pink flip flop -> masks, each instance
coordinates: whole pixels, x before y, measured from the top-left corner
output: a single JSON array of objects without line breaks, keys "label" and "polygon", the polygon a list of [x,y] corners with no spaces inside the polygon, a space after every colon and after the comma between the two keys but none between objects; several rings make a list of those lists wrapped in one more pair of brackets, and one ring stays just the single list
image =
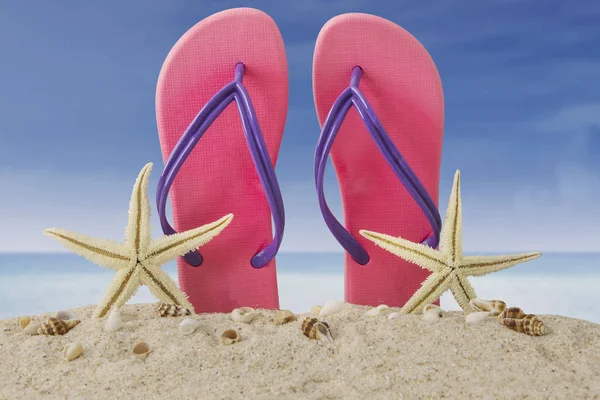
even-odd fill
[{"label": "pink flip flop", "polygon": [[[269,309],[279,309],[275,257],[280,245],[284,228],[284,207],[279,187],[274,171],[287,113],[288,89],[287,62],[282,38],[274,21],[262,11],[249,8],[236,8],[217,13],[196,24],[181,37],[169,53],[161,69],[157,85],[156,108],[159,136],[165,167],[158,184],[157,203],[162,228],[166,235],[200,226],[230,213],[234,213],[234,219],[226,230],[198,251],[188,253],[177,261],[179,282],[197,312],[227,312],[242,306]],[[174,228],[168,223],[165,210],[169,193],[172,198]],[[273,237],[271,215],[275,226],[275,233]]]},{"label": "pink flip flop", "polygon": [[[345,280],[346,302],[374,306],[381,304],[399,307],[406,302],[430,273],[387,252],[361,236],[358,231],[365,229],[381,232],[438,247],[441,224],[438,208],[438,191],[443,132],[443,93],[440,79],[433,61],[424,47],[404,29],[386,19],[367,14],[351,13],[335,17],[325,24],[318,37],[314,54],[313,73],[314,98],[322,130],[315,154],[315,177],[321,211],[331,232],[345,250]],[[327,206],[323,191],[325,166],[330,152],[341,190],[345,226],[338,222]]]}]

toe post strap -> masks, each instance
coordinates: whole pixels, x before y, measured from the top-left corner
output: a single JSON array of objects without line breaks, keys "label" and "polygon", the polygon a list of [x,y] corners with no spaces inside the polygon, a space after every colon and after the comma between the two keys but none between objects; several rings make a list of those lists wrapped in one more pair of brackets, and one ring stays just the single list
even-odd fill
[{"label": "toe post strap", "polygon": [[362,67],[358,66],[353,68],[349,87],[340,94],[333,104],[323,125],[315,153],[314,168],[315,180],[320,208],[325,221],[332,234],[357,263],[361,265],[367,264],[370,258],[367,252],[363,247],[345,228],[334,216],[328,206],[324,194],[324,176],[327,159],[336,136],[350,108],[354,106],[368,131],[391,168],[425,215],[432,228],[432,233],[421,243],[434,248],[438,246],[441,228],[441,219],[438,209],[425,188],[399,151],[383,127],[375,112],[358,86],[363,73]]},{"label": "toe post strap", "polygon": [[[159,180],[156,197],[157,205],[161,226],[165,234],[169,235],[177,233],[167,220],[166,211],[166,205],[169,191],[178,172],[195,146],[210,126],[227,107],[231,102],[235,101],[241,120],[244,133],[253,162],[269,205],[274,222],[275,228],[274,238],[266,247],[258,251],[251,259],[251,265],[255,268],[261,268],[268,264],[275,256],[281,244],[285,223],[285,216],[282,195],[258,121],[254,108],[247,90],[243,84],[245,68],[244,63],[238,63],[235,67],[234,80],[226,85],[209,100],[196,116],[182,135],[169,156]],[[189,265],[196,267],[202,265],[203,259],[199,251],[193,251],[186,254],[184,258]]]}]

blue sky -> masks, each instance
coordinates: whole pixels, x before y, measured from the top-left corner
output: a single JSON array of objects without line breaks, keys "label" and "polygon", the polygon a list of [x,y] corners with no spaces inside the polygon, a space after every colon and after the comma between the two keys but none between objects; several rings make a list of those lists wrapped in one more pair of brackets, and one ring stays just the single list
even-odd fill
[{"label": "blue sky", "polygon": [[[445,133],[440,188],[440,203],[444,214],[455,169],[461,169],[465,251],[600,251],[600,156],[600,3],[591,0],[538,2],[514,0],[469,2],[397,1],[172,1],[140,1],[68,2],[54,1],[5,2],[0,11],[0,163],[0,251],[63,251],[62,247],[41,233],[44,228],[58,226],[95,236],[122,239],[131,187],[141,167],[150,161],[155,163],[150,194],[152,200],[162,163],[155,120],[154,97],[158,72],[173,43],[190,27],[208,15],[230,7],[247,6],[259,8],[271,15],[279,26],[286,45],[290,78],[289,112],[277,170],[285,201],[287,224],[282,251],[342,251],[324,225],[317,205],[312,173],[312,157],[319,130],[312,97],[311,70],[314,42],[323,23],[339,13],[358,11],[381,15],[406,28],[427,47],[442,76],[446,108]],[[328,170],[327,196],[336,215],[342,214],[332,166]],[[156,218],[153,232],[161,234]]]}]

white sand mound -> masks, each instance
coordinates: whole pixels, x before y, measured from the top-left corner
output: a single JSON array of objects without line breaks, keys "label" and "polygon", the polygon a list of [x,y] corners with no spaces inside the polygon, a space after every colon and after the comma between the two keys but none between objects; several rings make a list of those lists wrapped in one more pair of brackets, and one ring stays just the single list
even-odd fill
[{"label": "white sand mound", "polygon": [[[439,322],[426,322],[419,316],[411,315],[389,320],[386,314],[399,310],[394,308],[376,317],[363,317],[367,307],[349,306],[339,313],[323,318],[331,327],[334,344],[307,338],[301,334],[302,315],[295,321],[278,327],[271,322],[276,311],[258,310],[259,314],[250,324],[234,323],[227,314],[205,314],[193,316],[201,322],[199,330],[185,337],[177,328],[183,318],[159,318],[152,304],[124,305],[122,312],[136,314],[137,318],[115,333],[106,333],[103,320],[91,319],[94,306],[71,310],[83,322],[62,337],[29,336],[20,331],[16,319],[0,321],[0,399],[42,398],[57,399],[242,399],[418,399],[422,398],[475,399],[513,398],[542,399],[600,399],[600,325],[578,319],[544,315],[539,316],[553,332],[544,337],[532,337],[512,331],[492,317],[477,325],[465,325],[465,313],[448,311]],[[69,362],[62,359],[64,344],[80,341],[84,348],[83,356]],[[240,342],[228,346],[220,345],[220,332],[230,328],[237,329],[243,338]],[[143,340],[151,346],[152,352],[142,361],[129,354],[133,345]]]}]

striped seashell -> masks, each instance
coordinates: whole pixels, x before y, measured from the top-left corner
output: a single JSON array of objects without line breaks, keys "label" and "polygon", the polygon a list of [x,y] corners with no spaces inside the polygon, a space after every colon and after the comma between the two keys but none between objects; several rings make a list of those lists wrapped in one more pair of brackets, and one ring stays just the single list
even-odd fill
[{"label": "striped seashell", "polygon": [[38,333],[44,335],[48,335],[53,336],[66,334],[68,331],[72,329],[82,321],[78,320],[70,320],[64,321],[56,318],[50,317],[46,323],[42,324],[42,326],[38,329]]},{"label": "striped seashell", "polygon": [[191,315],[191,312],[187,309],[181,306],[173,304],[160,303],[157,308],[158,313],[162,317],[177,317]]},{"label": "striped seashell", "polygon": [[526,315],[520,308],[516,307],[510,307],[501,312],[497,317],[498,320],[501,324],[505,318],[521,319],[522,318]]},{"label": "striped seashell", "polygon": [[304,320],[301,327],[303,334],[309,338],[318,340],[322,338],[322,337],[326,337],[331,344],[333,341],[329,326],[326,322],[317,320],[316,318],[307,317]]},{"label": "striped seashell", "polygon": [[502,312],[507,308],[506,303],[500,300],[489,300],[477,299],[473,299],[469,301],[470,305],[478,311],[483,312],[490,312],[490,315],[495,316],[499,315]]},{"label": "striped seashell", "polygon": [[519,319],[515,318],[504,318],[502,323],[510,329],[520,333],[524,333],[531,336],[540,336],[545,335],[549,333],[548,329],[541,320],[538,319],[536,315],[532,314],[528,314]]}]

